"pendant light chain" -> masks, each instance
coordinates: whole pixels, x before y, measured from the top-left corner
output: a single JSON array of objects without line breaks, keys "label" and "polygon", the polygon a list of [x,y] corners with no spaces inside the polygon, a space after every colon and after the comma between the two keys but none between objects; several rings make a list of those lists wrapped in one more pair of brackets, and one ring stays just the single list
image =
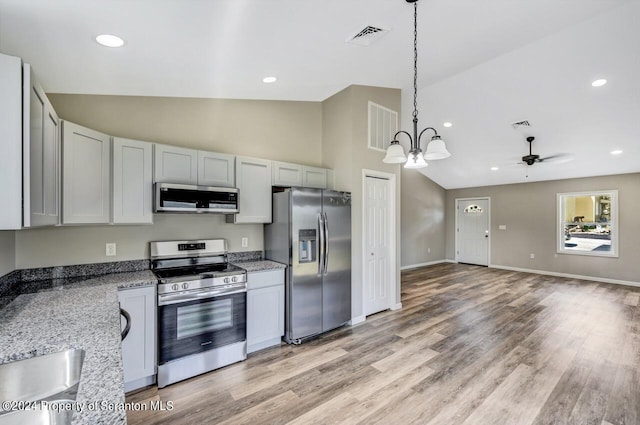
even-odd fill
[{"label": "pendant light chain", "polygon": [[418,114],[417,105],[417,62],[418,58],[417,43],[417,6],[418,2],[416,0],[414,3],[414,106],[413,117],[417,118]]}]

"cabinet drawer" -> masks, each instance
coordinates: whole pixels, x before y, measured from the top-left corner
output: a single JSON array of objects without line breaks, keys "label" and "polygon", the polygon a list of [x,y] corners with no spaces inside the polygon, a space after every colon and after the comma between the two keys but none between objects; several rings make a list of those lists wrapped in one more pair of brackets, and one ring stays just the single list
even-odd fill
[{"label": "cabinet drawer", "polygon": [[251,272],[247,274],[247,290],[250,290],[279,285],[284,285],[284,269],[278,269],[276,270],[271,270],[259,272]]}]

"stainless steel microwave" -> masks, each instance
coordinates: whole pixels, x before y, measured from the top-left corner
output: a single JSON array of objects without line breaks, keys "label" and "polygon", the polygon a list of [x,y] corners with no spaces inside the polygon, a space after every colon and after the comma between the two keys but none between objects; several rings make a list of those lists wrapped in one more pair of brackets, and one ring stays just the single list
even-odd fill
[{"label": "stainless steel microwave", "polygon": [[210,213],[235,214],[239,212],[238,203],[238,188],[214,187],[190,185],[166,183],[155,183],[155,190],[154,212],[160,213],[164,212],[177,213]]}]

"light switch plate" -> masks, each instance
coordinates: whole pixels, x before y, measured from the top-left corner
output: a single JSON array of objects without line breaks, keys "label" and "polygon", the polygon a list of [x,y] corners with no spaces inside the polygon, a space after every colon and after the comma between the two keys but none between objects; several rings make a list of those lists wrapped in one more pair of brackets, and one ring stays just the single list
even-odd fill
[{"label": "light switch plate", "polygon": [[506,230],[507,226],[505,225],[499,225],[499,230]]}]

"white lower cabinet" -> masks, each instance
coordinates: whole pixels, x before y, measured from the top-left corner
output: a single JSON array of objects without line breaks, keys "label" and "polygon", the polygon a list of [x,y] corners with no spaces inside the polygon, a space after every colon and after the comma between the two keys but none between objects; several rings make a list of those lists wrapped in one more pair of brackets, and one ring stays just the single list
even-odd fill
[{"label": "white lower cabinet", "polygon": [[[120,308],[129,313],[131,320],[129,333],[122,342],[121,346],[124,375],[125,392],[151,385],[156,382],[156,289],[154,285],[145,287],[121,289],[118,293]],[[121,315],[121,330],[126,327],[126,319]]]},{"label": "white lower cabinet", "polygon": [[284,331],[284,269],[257,272],[249,272],[247,278],[247,352],[249,353],[280,344]]}]

